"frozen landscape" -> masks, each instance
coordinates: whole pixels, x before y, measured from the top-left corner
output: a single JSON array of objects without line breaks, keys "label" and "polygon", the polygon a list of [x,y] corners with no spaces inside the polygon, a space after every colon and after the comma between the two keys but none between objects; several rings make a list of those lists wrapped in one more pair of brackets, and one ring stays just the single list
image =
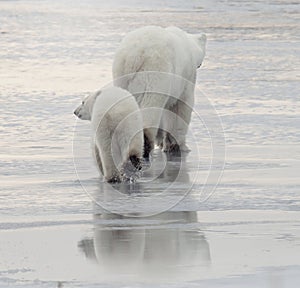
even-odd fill
[{"label": "frozen landscape", "polygon": [[[0,1],[0,287],[123,287],[268,287],[273,288],[300,287],[300,97],[299,93],[300,67],[299,21],[300,5],[297,1],[280,0],[270,1],[198,1],[194,0],[166,1],[77,0],[11,1]],[[145,25],[177,26],[190,33],[207,33],[207,55],[197,77],[196,102],[188,142],[192,150],[187,156],[168,158],[156,149],[151,166],[147,167],[137,183],[115,185],[119,193],[100,181],[90,153],[88,123],[76,120],[73,111],[84,96],[112,82],[111,68],[114,52],[125,33]]]}]

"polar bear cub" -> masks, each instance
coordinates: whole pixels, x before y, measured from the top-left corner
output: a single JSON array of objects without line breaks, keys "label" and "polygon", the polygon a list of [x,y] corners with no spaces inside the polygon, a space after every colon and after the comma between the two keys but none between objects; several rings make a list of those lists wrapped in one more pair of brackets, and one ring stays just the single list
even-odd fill
[{"label": "polar bear cub", "polygon": [[112,183],[121,181],[122,177],[122,168],[126,163],[131,162],[136,169],[141,169],[141,160],[143,153],[144,140],[143,135],[143,125],[142,116],[138,105],[135,99],[129,92],[117,87],[111,87],[106,89],[98,91],[95,93],[86,97],[81,104],[74,112],[77,117],[83,120],[90,120],[92,125],[92,145],[94,148],[94,154],[98,168],[108,182]]}]

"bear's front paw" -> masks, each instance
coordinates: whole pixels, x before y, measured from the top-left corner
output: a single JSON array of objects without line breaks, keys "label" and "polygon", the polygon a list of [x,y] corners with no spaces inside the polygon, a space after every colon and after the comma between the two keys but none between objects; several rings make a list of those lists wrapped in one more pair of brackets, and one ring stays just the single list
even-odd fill
[{"label": "bear's front paw", "polygon": [[186,153],[191,151],[191,149],[189,149],[189,148],[186,144],[182,144],[181,146],[180,144],[180,150],[181,152],[185,152]]},{"label": "bear's front paw", "polygon": [[184,144],[180,146],[177,143],[173,144],[165,145],[163,149],[163,152],[165,152],[169,154],[180,156],[182,152],[183,153],[187,153],[191,151],[188,147]]},{"label": "bear's front paw", "polygon": [[176,155],[180,155],[180,146],[177,144],[173,144],[169,145],[168,149],[164,150],[164,152],[170,153]]}]

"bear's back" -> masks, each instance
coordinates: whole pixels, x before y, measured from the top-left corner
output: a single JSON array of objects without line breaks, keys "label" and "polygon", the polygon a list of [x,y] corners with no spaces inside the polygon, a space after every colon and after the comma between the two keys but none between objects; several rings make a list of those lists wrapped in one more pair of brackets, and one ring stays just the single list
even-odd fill
[{"label": "bear's back", "polygon": [[157,26],[147,26],[138,29],[127,34],[123,39],[115,55],[113,70],[114,78],[116,79],[125,75],[129,75],[133,73],[145,71],[155,71],[173,73],[183,76],[185,70],[195,66],[192,62],[193,60],[190,35],[177,27],[172,27],[164,28]]},{"label": "bear's back", "polygon": [[138,104],[133,96],[127,91],[121,88],[117,87],[111,87],[101,91],[103,92],[99,95],[94,104],[92,116],[92,124],[96,127],[101,121],[108,118],[111,124],[111,129],[115,128],[118,124],[121,121],[128,115],[139,110]]}]

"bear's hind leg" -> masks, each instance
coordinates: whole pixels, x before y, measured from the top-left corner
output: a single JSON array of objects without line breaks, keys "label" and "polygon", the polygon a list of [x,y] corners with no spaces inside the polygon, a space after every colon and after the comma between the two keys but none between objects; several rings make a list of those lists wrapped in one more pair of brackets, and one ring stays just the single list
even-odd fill
[{"label": "bear's hind leg", "polygon": [[143,157],[148,160],[151,152],[154,148],[154,140],[153,133],[150,132],[150,129],[144,129],[144,150]]},{"label": "bear's hind leg", "polygon": [[191,115],[193,110],[194,104],[194,87],[193,85],[189,85],[185,90],[182,96],[182,100],[178,100],[177,103],[177,110],[176,112],[178,116],[176,124],[177,134],[178,139],[177,141],[179,145],[182,152],[189,152],[190,150],[187,146],[185,142],[186,142],[186,137],[191,119]]},{"label": "bear's hind leg", "polygon": [[116,183],[121,182],[121,179],[120,172],[117,167],[118,167],[118,163],[115,163],[115,161],[118,161],[118,157],[113,157],[113,153],[119,154],[118,153],[118,151],[116,151],[111,147],[111,143],[110,139],[105,140],[102,140],[101,146],[99,146],[102,163],[103,171],[104,176],[108,183]]},{"label": "bear's hind leg", "polygon": [[104,175],[102,163],[99,150],[97,146],[95,144],[94,146],[94,155],[98,169],[99,169],[102,175]]},{"label": "bear's hind leg", "polygon": [[137,170],[141,170],[142,168],[142,162],[140,158],[136,155],[130,155],[129,158],[130,161],[135,168]]},{"label": "bear's hind leg", "polygon": [[180,149],[178,144],[177,125],[177,119],[178,101],[170,107],[164,109],[163,115],[162,117],[161,126],[163,130],[162,149],[164,152],[176,154],[180,152]]},{"label": "bear's hind leg", "polygon": [[193,107],[192,103],[186,103],[180,100],[178,100],[176,104],[170,109],[173,114],[166,119],[164,125],[169,124],[172,128],[169,127],[169,131],[165,134],[163,146],[163,151],[171,153],[188,152],[190,151],[186,144],[186,134],[187,134],[191,118],[191,115]]}]

